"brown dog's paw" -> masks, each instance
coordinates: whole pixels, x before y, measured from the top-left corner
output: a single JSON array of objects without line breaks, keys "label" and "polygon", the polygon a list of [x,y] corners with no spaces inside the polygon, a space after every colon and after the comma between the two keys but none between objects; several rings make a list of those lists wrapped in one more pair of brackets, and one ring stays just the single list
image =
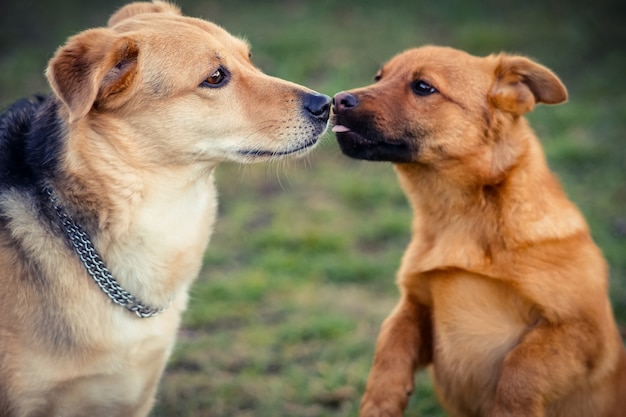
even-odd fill
[{"label": "brown dog's paw", "polygon": [[359,413],[359,417],[402,417],[413,389],[407,389],[407,392],[390,392],[387,390],[380,390],[373,394],[366,393],[362,400]]},{"label": "brown dog's paw", "polygon": [[544,417],[545,413],[543,408],[539,405],[533,405],[529,404],[524,406],[519,407],[503,406],[495,405],[488,417]]},{"label": "brown dog's paw", "polygon": [[363,403],[360,409],[359,413],[359,417],[403,417],[403,408],[394,405],[387,401],[382,404],[375,404],[371,402]]}]

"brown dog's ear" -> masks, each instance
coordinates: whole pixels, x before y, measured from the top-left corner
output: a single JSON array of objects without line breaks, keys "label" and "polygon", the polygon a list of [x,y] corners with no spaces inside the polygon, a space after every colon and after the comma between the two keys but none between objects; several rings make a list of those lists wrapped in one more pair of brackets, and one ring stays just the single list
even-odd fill
[{"label": "brown dog's ear", "polygon": [[108,22],[108,26],[111,27],[124,20],[136,15],[144,13],[167,13],[175,15],[181,15],[181,10],[175,5],[165,2],[157,0],[151,3],[149,2],[137,2],[129,4],[123,7],[111,16]]},{"label": "brown dog's ear", "polygon": [[536,103],[557,104],[567,100],[567,90],[557,76],[547,68],[524,57],[518,56],[500,55],[495,75],[497,78],[490,94],[490,100],[493,106],[516,115],[521,115],[531,111]]},{"label": "brown dog's ear", "polygon": [[46,75],[54,92],[70,111],[70,122],[78,120],[86,115],[95,103],[106,99],[111,100],[120,98],[120,94],[131,86],[137,72],[137,58],[139,50],[135,42],[130,38],[116,36],[110,29],[99,28],[85,31],[69,39],[66,45],[60,48],[50,62],[46,71]]}]

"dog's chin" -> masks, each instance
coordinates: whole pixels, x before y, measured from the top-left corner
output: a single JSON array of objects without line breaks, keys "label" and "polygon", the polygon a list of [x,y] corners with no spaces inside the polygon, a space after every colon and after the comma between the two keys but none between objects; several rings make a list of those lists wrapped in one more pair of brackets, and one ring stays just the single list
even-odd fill
[{"label": "dog's chin", "polygon": [[334,130],[341,150],[346,156],[357,159],[372,161],[384,161],[396,163],[402,163],[413,162],[414,155],[414,151],[408,143],[403,141],[389,141],[382,139],[370,139],[352,130],[346,131],[340,131]]},{"label": "dog's chin", "polygon": [[297,158],[305,155],[314,149],[319,142],[319,136],[315,136],[299,144],[290,146],[285,149],[272,150],[264,149],[249,149],[239,150],[237,153],[237,159],[241,162],[249,163],[256,162],[260,162],[283,159],[284,158]]}]

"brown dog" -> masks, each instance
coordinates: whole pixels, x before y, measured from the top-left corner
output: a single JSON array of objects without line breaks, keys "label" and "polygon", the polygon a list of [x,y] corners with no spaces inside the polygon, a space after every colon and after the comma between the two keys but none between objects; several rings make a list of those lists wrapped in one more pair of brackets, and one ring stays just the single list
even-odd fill
[{"label": "brown dog", "polygon": [[626,356],[607,296],[607,267],[578,209],[568,200],[548,168],[541,147],[523,115],[539,103],[557,104],[567,100],[566,90],[557,77],[546,68],[523,57],[502,54],[479,58],[451,48],[424,47],[399,54],[381,69],[374,85],[337,94],[334,99],[335,130],[342,152],[353,158],[392,162],[414,211],[413,238],[405,253],[398,277],[402,297],[394,312],[384,321],[361,408],[361,416],[401,416],[408,402],[416,369],[431,364],[431,374],[439,399],[450,416],[531,417],[617,417],[626,415]]},{"label": "brown dog", "polygon": [[312,149],[328,124],[330,98],[289,82],[265,75],[252,65],[247,44],[208,21],[182,16],[176,7],[162,2],[129,4],[111,17],[108,27],[87,30],[71,38],[51,60],[46,73],[54,94],[14,103],[0,118],[0,417],[52,416],[75,417],[139,417],[149,414],[160,375],[173,346],[182,311],[186,308],[188,290],[199,270],[217,211],[213,172],[220,161],[255,162],[300,155]]}]

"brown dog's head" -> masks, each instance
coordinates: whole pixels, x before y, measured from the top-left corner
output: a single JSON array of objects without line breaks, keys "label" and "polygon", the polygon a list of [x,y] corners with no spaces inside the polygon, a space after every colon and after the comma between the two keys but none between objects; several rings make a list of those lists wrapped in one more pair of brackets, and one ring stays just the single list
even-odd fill
[{"label": "brown dog's head", "polygon": [[517,154],[524,147],[511,132],[523,114],[533,109],[536,103],[559,103],[566,100],[568,94],[559,79],[548,69],[524,57],[501,54],[480,58],[452,48],[427,46],[403,52],[392,59],[377,73],[374,85],[336,94],[334,98],[334,130],[343,153],[353,158],[400,163],[417,163],[437,169],[461,169],[483,182],[494,180],[513,164]]},{"label": "brown dog's head", "polygon": [[220,27],[204,20],[182,16],[178,8],[165,2],[156,1],[152,3],[135,3],[125,6],[110,18],[108,27],[87,30],[69,39],[66,45],[60,48],[49,64],[46,74],[55,94],[63,104],[63,113],[70,130],[87,129],[92,133],[104,133],[116,149],[134,151],[133,155],[142,157],[136,164],[187,164],[192,162],[232,160],[238,162],[259,161],[300,154],[312,148],[326,127],[330,110],[330,98],[295,84],[265,75],[252,64],[247,43],[231,35]]}]

